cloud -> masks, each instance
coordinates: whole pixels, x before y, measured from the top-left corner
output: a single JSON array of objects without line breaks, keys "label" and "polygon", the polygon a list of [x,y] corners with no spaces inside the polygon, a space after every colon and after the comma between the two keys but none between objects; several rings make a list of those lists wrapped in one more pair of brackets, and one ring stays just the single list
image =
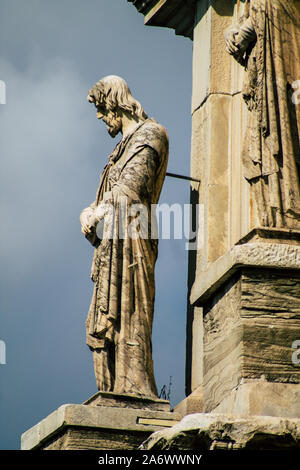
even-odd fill
[{"label": "cloud", "polygon": [[[4,77],[7,88],[7,104],[0,107],[1,157],[1,213],[2,221],[1,244],[1,261],[7,266],[5,276],[12,275],[18,265],[18,279],[22,279],[31,270],[37,269],[37,265],[42,265],[46,258],[53,255],[70,237],[70,230],[80,230],[78,219],[80,210],[84,208],[84,201],[94,196],[99,175],[95,175],[95,181],[89,181],[93,156],[96,151],[95,125],[90,122],[96,120],[86,100],[86,84],[81,82],[80,78],[70,63],[58,59],[45,62],[41,68],[38,61],[32,63],[25,72],[20,73],[15,67],[6,61],[0,59],[0,70]],[[105,130],[98,126],[97,131],[100,135]],[[92,186],[90,192],[86,189]]]}]

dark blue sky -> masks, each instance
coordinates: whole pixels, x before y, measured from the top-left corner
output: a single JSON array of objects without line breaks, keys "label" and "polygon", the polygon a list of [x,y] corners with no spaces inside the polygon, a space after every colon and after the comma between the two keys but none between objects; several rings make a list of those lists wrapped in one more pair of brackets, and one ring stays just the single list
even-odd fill
[{"label": "dark blue sky", "polygon": [[[79,220],[80,211],[94,200],[100,173],[117,141],[110,138],[103,123],[97,121],[94,108],[86,101],[87,92],[96,81],[105,75],[116,74],[126,79],[134,95],[142,104],[149,116],[154,117],[167,128],[170,140],[169,172],[189,174],[190,163],[192,42],[188,39],[176,36],[172,30],[143,26],[143,16],[125,0],[0,0],[0,79],[5,81],[7,89],[7,104],[0,105],[1,205],[1,298],[0,339],[6,342],[6,365],[0,365],[0,449],[19,449],[21,434],[64,403],[81,403],[97,392],[91,354],[85,343],[85,322],[92,292],[92,284],[89,277],[93,250],[81,234]],[[153,342],[156,382],[159,390],[172,379],[171,404],[175,405],[184,397],[187,261],[186,240],[161,240],[156,268],[156,297]],[[189,182],[167,178],[159,202],[187,204],[189,200]]]}]

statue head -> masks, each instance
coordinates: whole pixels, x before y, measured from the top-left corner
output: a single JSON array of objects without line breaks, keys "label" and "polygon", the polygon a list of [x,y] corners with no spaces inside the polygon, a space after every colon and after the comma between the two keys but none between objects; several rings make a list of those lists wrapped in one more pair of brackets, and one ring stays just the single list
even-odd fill
[{"label": "statue head", "polygon": [[110,135],[114,137],[122,130],[122,118],[125,114],[130,118],[137,121],[147,119],[147,115],[139,102],[133,97],[129,88],[125,80],[117,76],[111,75],[103,78],[96,83],[88,92],[88,101],[94,103],[97,109],[97,118],[103,120],[107,125],[107,129]]}]

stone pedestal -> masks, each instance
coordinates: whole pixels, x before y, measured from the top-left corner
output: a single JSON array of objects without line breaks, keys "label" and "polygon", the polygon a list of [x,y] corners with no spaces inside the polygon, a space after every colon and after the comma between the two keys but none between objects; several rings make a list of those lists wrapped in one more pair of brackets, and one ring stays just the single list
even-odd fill
[{"label": "stone pedestal", "polygon": [[64,404],[21,436],[21,450],[126,450],[137,449],[142,442],[152,433],[163,428],[172,426],[180,420],[180,415],[170,411],[169,402],[159,399],[143,398],[133,395],[123,395],[103,392],[99,392],[81,405],[75,404]]},{"label": "stone pedestal", "polygon": [[209,266],[205,273],[201,274],[194,284],[191,295],[191,301],[202,308],[203,316],[203,364],[202,387],[203,397],[202,406],[199,411],[227,413],[241,415],[260,415],[294,417],[300,418],[300,364],[294,361],[295,341],[300,341],[300,233],[295,231],[259,228],[253,230],[223,256]]}]

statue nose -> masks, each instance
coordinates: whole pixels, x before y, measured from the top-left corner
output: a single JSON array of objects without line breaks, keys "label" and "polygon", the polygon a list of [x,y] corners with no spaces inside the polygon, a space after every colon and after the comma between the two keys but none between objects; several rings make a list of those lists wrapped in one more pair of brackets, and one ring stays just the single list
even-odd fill
[{"label": "statue nose", "polygon": [[104,114],[99,111],[97,113],[97,117],[98,119],[102,119],[104,115]]}]

